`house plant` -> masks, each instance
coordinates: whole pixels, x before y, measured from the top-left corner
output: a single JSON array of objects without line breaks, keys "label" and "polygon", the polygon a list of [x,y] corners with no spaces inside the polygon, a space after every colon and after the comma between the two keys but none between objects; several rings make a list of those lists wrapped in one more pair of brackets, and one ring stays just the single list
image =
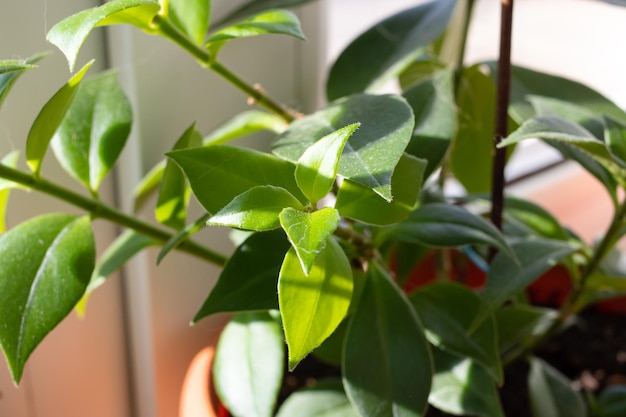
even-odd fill
[{"label": "house plant", "polygon": [[[237,312],[220,340],[214,375],[220,396],[234,415],[272,415],[283,374],[284,340],[288,348],[288,368],[293,369],[310,353],[341,364],[343,382],[325,381],[285,402],[278,415],[293,415],[293,407],[317,415],[313,405],[331,406],[338,415],[424,415],[428,403],[448,413],[502,416],[496,387],[503,382],[503,365],[530,358],[530,390],[536,415],[557,415],[567,404],[566,415],[585,415],[587,407],[580,393],[573,391],[557,370],[529,355],[572,316],[596,300],[619,295],[625,289],[619,271],[607,256],[624,233],[625,206],[617,190],[625,186],[624,113],[605,98],[581,84],[522,68],[509,69],[504,52],[498,72],[493,62],[464,67],[463,50],[473,2],[440,0],[414,7],[367,32],[347,48],[330,71],[327,89],[330,105],[305,116],[274,101],[269,94],[244,82],[219,61],[219,51],[236,39],[271,33],[303,38],[295,15],[266,7],[300,2],[251,2],[233,25],[209,29],[210,1],[117,0],[68,18],[51,29],[47,37],[65,53],[72,69],[82,42],[96,26],[124,23],[175,42],[204,66],[249,95],[266,113],[249,112],[203,139],[192,123],[168,153],[166,162],[156,167],[137,188],[137,202],[158,191],[156,218],[162,227],[115,209],[97,197],[100,182],[114,164],[126,140],[132,118],[124,97],[111,72],[83,80],[90,64],[81,69],[50,99],[33,124],[25,149],[28,172],[14,168],[17,156],[11,153],[0,168],[5,197],[12,188],[26,187],[58,197],[86,211],[87,216],[48,214],[28,221],[4,233],[0,241],[3,262],[0,277],[0,342],[16,383],[32,350],[73,308],[133,254],[149,245],[163,246],[159,259],[175,248],[224,267],[220,280],[193,320],[218,312]],[[539,136],[590,171],[606,188],[615,203],[615,218],[601,241],[593,248],[571,234],[548,213],[528,201],[502,197],[501,169],[507,155],[501,150],[495,164],[490,158],[494,119],[498,137],[507,136],[507,118],[511,133],[499,148]],[[537,309],[523,298],[525,288],[557,263],[566,269],[574,287],[558,310]],[[191,237],[206,223],[251,231],[229,258],[194,242]],[[478,293],[454,281],[450,248],[458,248],[464,259],[488,271],[486,284]],[[432,247],[442,280],[405,294],[399,286]],[[224,144],[242,131],[242,121],[278,133],[269,153]],[[90,221],[94,218],[107,219],[127,229],[96,264]],[[47,180],[40,168],[49,144],[63,168],[86,189],[88,197]],[[21,72],[32,67],[37,58],[25,61],[2,61],[2,99]],[[610,416],[609,405],[624,405],[620,389],[588,402],[596,415]],[[452,199],[441,190],[447,177],[457,178],[469,194]],[[403,95],[372,94],[383,82],[399,76]],[[208,213],[188,222],[186,210],[191,192]],[[511,97],[494,106],[495,84],[511,82]],[[260,360],[249,363],[241,360],[252,351],[264,352]],[[484,206],[491,208],[494,226],[484,219]]]}]

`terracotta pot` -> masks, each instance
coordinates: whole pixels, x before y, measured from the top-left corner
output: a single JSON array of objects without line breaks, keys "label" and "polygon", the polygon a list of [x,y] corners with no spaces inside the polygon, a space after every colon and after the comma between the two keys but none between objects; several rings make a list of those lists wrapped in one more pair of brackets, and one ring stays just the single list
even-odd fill
[{"label": "terracotta pot", "polygon": [[182,387],[180,396],[179,417],[229,417],[228,412],[219,400],[215,391],[212,380],[212,374],[211,370],[215,353],[215,347],[209,346],[198,352],[191,362],[186,373]]}]

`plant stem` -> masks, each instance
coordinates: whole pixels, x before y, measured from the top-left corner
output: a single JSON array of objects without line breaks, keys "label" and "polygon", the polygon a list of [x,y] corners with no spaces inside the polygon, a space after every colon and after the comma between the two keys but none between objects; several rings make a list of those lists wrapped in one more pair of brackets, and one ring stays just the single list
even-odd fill
[{"label": "plant stem", "polygon": [[459,47],[459,51],[455,65],[454,84],[454,90],[455,96],[458,96],[458,92],[464,68],[465,57],[468,35],[473,9],[475,4],[475,0],[467,0],[465,14],[464,16],[462,33]]},{"label": "plant stem", "polygon": [[498,229],[502,229],[502,218],[504,202],[504,171],[506,160],[506,149],[500,149],[496,146],[507,136],[508,130],[508,108],[510,97],[511,51],[512,20],[513,14],[513,0],[501,0],[501,17],[500,48],[497,79],[497,94],[494,137],[494,150],[492,178],[492,200],[491,221]]},{"label": "plant stem", "polygon": [[255,103],[261,106],[283,118],[286,122],[290,123],[298,117],[298,113],[292,109],[286,108],[272,99],[262,90],[250,85],[236,75],[210,56],[209,52],[195,43],[175,26],[164,16],[157,15],[153,22],[164,36],[178,45],[193,56],[204,66],[212,70],[240,90],[253,99]]},{"label": "plant stem", "polygon": [[[44,179],[38,178],[13,168],[0,164],[0,177],[46,194],[69,203],[74,206],[81,208],[88,212],[95,218],[102,218],[164,243],[171,239],[174,235],[169,232],[126,214],[105,204],[99,200],[82,195]],[[194,242],[188,240],[182,242],[176,249],[195,256],[219,266],[226,264],[227,257]]]}]

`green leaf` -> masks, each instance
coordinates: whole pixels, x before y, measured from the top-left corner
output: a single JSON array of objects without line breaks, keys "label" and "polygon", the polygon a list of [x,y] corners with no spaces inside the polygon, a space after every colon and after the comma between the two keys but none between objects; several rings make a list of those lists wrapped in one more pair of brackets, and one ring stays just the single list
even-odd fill
[{"label": "green leaf", "polygon": [[590,276],[585,285],[583,292],[577,302],[577,309],[581,309],[587,306],[600,301],[623,296],[626,295],[626,277],[598,273]]},{"label": "green leaf", "polygon": [[450,282],[438,282],[426,286],[412,293],[410,299],[418,315],[422,319],[429,342],[441,349],[465,358],[472,359],[486,370],[491,377],[501,386],[503,380],[503,373],[499,355],[496,329],[493,321],[486,321],[472,333],[469,332],[475,314],[480,310],[481,299],[471,290],[461,284]]},{"label": "green leaf", "polygon": [[207,0],[168,0],[168,6],[167,15],[170,20],[197,45],[202,45],[209,28],[211,1]]},{"label": "green leaf", "polygon": [[281,117],[273,114],[255,110],[252,110],[241,113],[217,128],[203,139],[203,146],[222,144],[240,137],[263,130],[267,130],[276,133],[282,133],[288,126]]},{"label": "green leaf", "polygon": [[419,319],[407,298],[393,282],[391,277],[375,262],[370,262],[366,286],[359,305],[350,323],[344,349],[343,378],[344,387],[351,402],[362,416],[391,417],[403,417],[424,416],[433,373],[431,354]]},{"label": "green leaf", "polygon": [[469,193],[489,192],[491,188],[492,169],[493,163],[492,158],[494,134],[495,102],[496,90],[493,82],[482,70],[482,66],[476,65],[463,70],[457,101],[459,109],[458,130],[450,154],[450,167],[455,178],[459,180]]},{"label": "green leaf", "polygon": [[18,383],[21,378],[24,366],[29,356],[46,335],[60,323],[80,299],[85,291],[95,263],[95,245],[89,218],[72,216],[63,214],[48,214],[27,221],[15,227],[0,237],[0,251],[3,260],[0,264],[0,341],[14,381]]},{"label": "green leaf", "polygon": [[529,239],[517,243],[511,246],[519,262],[514,261],[510,256],[504,253],[500,253],[494,258],[488,275],[485,289],[481,296],[483,302],[480,310],[474,318],[473,328],[480,324],[496,309],[511,297],[524,289],[537,278],[549,269],[557,264],[564,258],[574,252],[576,248],[567,242],[543,239]]},{"label": "green leaf", "polygon": [[283,404],[278,412],[277,417],[361,417],[347,399],[340,380],[322,380],[312,387],[291,394]]},{"label": "green leaf", "polygon": [[504,307],[497,309],[494,314],[497,330],[499,346],[499,351],[503,354],[520,344],[525,345],[526,340],[530,337],[539,335],[542,330],[546,330],[551,323],[559,316],[556,310],[526,305],[509,305]]},{"label": "green leaf", "polygon": [[217,348],[213,370],[213,377],[218,395],[230,412],[237,416],[256,417],[272,417],[283,378],[284,353],[283,336],[278,322],[267,312],[246,312],[235,315],[222,332]]},{"label": "green leaf", "polygon": [[568,102],[556,99],[539,96],[530,96],[526,98],[532,105],[538,116],[553,116],[564,119],[579,125],[587,130],[596,138],[601,141],[604,137],[604,125],[601,118],[588,109]]},{"label": "green leaf", "polygon": [[435,0],[401,12],[378,23],[362,34],[343,51],[331,69],[326,87],[328,100],[332,100],[355,93],[376,90],[387,81],[401,73],[424,51],[421,49],[436,39],[445,29],[452,14],[455,4],[455,0]]},{"label": "green leaf", "polygon": [[269,10],[248,18],[231,26],[222,29],[212,34],[209,38],[207,46],[213,50],[215,55],[219,49],[229,40],[257,36],[267,34],[282,34],[292,36],[305,41],[305,37],[301,30],[300,23],[296,15],[291,12],[284,10]]},{"label": "green leaf", "polygon": [[[157,202],[155,209],[155,218],[161,223],[177,230],[182,229],[185,225],[190,193],[184,174],[179,166],[172,161],[168,159],[164,170]],[[195,128],[194,122],[182,135],[174,145],[173,150],[191,148],[199,146],[201,142],[201,135]]]},{"label": "green leaf", "polygon": [[344,180],[340,185],[335,206],[341,215],[358,220],[362,222],[377,225],[389,225],[405,219],[415,207],[422,186],[427,160],[419,159],[405,153],[401,158],[395,168],[391,180],[393,199],[390,203],[370,189],[350,180]]},{"label": "green leaf", "polygon": [[586,407],[581,394],[573,389],[569,380],[550,365],[538,358],[532,358],[530,362],[530,372],[528,378],[528,382],[529,392],[533,417],[587,417]]},{"label": "green leaf", "polygon": [[246,3],[231,13],[214,23],[215,26],[222,26],[226,24],[234,22],[255,14],[272,9],[287,8],[298,6],[313,2],[314,0],[248,0]]},{"label": "green leaf", "polygon": [[170,238],[163,246],[157,257],[157,265],[159,265],[162,260],[169,252],[173,250],[195,233],[205,226],[206,226],[206,222],[210,216],[209,214],[204,214],[193,222],[184,227],[184,228]]},{"label": "green leaf", "polygon": [[41,53],[28,58],[24,60],[0,60],[0,107],[1,107],[10,90],[17,80],[23,73],[23,72],[38,67],[34,64],[49,54],[45,53]]},{"label": "green leaf", "polygon": [[626,385],[615,384],[606,387],[598,397],[597,406],[598,408],[594,416],[601,417],[618,417],[626,415]]},{"label": "green leaf", "polygon": [[47,40],[59,48],[65,56],[68,62],[70,71],[73,71],[80,48],[91,31],[96,27],[122,23],[131,24],[149,33],[153,33],[152,20],[160,10],[159,2],[155,0],[114,0],[97,7],[85,10],[66,18],[52,27],[47,35]]},{"label": "green leaf", "polygon": [[[313,356],[324,363],[340,367],[343,359],[343,348],[348,324],[348,320],[344,319],[341,323],[335,330],[322,344],[312,351]],[[355,282],[352,297],[351,306],[354,305],[354,300],[359,296],[358,291],[357,274],[362,271],[353,271],[353,277]],[[351,315],[351,310],[349,308],[348,315]]]},{"label": "green leaf", "polygon": [[152,194],[154,193],[161,183],[165,170],[167,160],[162,160],[150,169],[135,187],[133,191],[134,203],[134,211],[136,212],[140,210]]},{"label": "green leaf", "polygon": [[283,188],[267,185],[254,187],[242,193],[220,210],[208,220],[207,225],[226,226],[247,230],[258,231],[264,231],[278,228],[281,224],[279,216],[285,208],[291,208],[295,211],[304,210],[305,208],[291,193]]},{"label": "green leaf", "polygon": [[342,155],[338,170],[339,174],[373,190],[387,200],[392,201],[391,184],[392,173],[410,140],[413,129],[414,119],[411,108],[402,97],[393,95],[356,95],[332,103],[325,108],[311,115],[297,120],[290,125],[287,131],[278,137],[272,148],[273,153],[285,159],[295,162],[302,156],[306,149],[319,139],[343,127],[353,123],[361,123],[360,128],[350,137]]},{"label": "green leaf", "polygon": [[114,165],[122,150],[130,133],[132,121],[132,113],[130,104],[118,82],[116,72],[105,72],[82,82],[62,121],[52,139],[52,148],[62,167],[73,177],[95,194],[104,178]]},{"label": "green leaf", "polygon": [[[422,206],[412,212],[406,220],[388,228],[381,233],[382,237],[391,237],[396,240],[414,243],[418,243],[436,247],[453,247],[471,244],[484,244],[492,246],[502,251],[510,257],[514,258],[514,254],[502,235],[493,225],[481,217],[473,214],[463,208],[443,203],[430,203]],[[516,263],[512,258],[511,262]]]},{"label": "green leaf", "polygon": [[495,383],[482,367],[475,362],[468,358],[454,356],[434,349],[435,370],[432,389],[429,396],[429,403],[444,412],[456,415],[468,415],[484,417],[504,417]]},{"label": "green leaf", "polygon": [[604,123],[605,127],[604,138],[606,143],[614,158],[618,158],[621,162],[626,163],[626,124],[617,121],[617,120],[604,116]]},{"label": "green leaf", "polygon": [[302,359],[331,335],[347,314],[353,291],[353,281],[350,263],[338,243],[330,236],[318,255],[308,275],[304,273],[300,261],[293,247],[288,251],[283,261],[280,273],[278,287],[279,305],[282,318],[285,336],[289,352],[289,369],[293,370]]},{"label": "green leaf", "polygon": [[293,208],[285,208],[280,214],[280,224],[284,230],[299,260],[303,271],[305,275],[309,275],[319,253],[323,250],[329,236],[334,232],[338,225],[340,220],[339,213],[333,208],[328,207],[312,212],[306,212],[297,210]]},{"label": "green leaf", "polygon": [[[6,231],[6,212],[9,196],[11,189],[23,187],[16,183],[0,178],[0,235]],[[13,168],[17,166],[19,151],[15,150],[4,157],[0,162],[0,164]]]},{"label": "green leaf", "polygon": [[322,138],[307,148],[298,161],[295,173],[296,182],[304,194],[314,206],[321,199],[329,193],[336,179],[338,167],[341,155],[349,137],[358,129],[361,123],[355,123],[338,130]]},{"label": "green leaf", "polygon": [[412,108],[415,115],[415,127],[411,141],[407,147],[406,152],[414,156],[428,160],[428,165],[424,174],[424,179],[428,178],[439,165],[443,159],[456,132],[457,126],[457,110],[454,97],[453,86],[453,72],[449,70],[443,70],[436,73],[431,77],[420,82],[403,93],[404,97]]},{"label": "green leaf", "polygon": [[518,129],[501,142],[501,147],[517,143],[525,139],[536,138],[544,139],[550,143],[554,141],[561,142],[575,147],[592,158],[610,172],[613,176],[622,186],[626,186],[626,164],[613,156],[609,151],[604,143],[599,140],[589,131],[578,125],[563,119],[551,116],[539,116],[528,120],[521,125]]},{"label": "green leaf", "polygon": [[278,309],[277,285],[281,264],[290,246],[282,229],[272,231],[253,234],[241,245],[237,248],[222,271],[216,284],[201,308],[193,319],[194,323],[205,317],[218,312],[231,312],[249,310],[263,310]]},{"label": "green leaf", "polygon": [[72,102],[84,75],[94,61],[93,60],[88,63],[77,73],[62,87],[57,91],[41,110],[30,129],[27,139],[26,146],[26,157],[28,166],[35,175],[39,175],[40,170],[43,158],[47,150],[49,143],[58,127],[61,123]]},{"label": "green leaf", "polygon": [[547,211],[531,201],[511,196],[505,197],[505,216],[509,219],[514,219],[522,223],[542,237],[560,240],[568,240],[569,236],[561,224]]},{"label": "green leaf", "polygon": [[295,166],[291,163],[262,152],[249,149],[219,145],[204,148],[186,149],[167,153],[183,170],[190,182],[191,187],[198,200],[209,213],[216,213],[237,196],[256,186],[263,185],[271,185],[285,189],[302,202],[306,200],[300,191],[296,183],[294,174]]}]

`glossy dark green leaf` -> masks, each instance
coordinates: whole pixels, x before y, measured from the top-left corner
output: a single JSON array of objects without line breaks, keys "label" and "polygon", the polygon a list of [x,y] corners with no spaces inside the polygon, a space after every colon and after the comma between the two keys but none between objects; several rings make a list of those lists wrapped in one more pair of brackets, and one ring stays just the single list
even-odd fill
[{"label": "glossy dark green leaf", "polygon": [[217,347],[213,370],[213,378],[216,390],[221,400],[233,415],[251,417],[271,417],[277,400],[283,377],[284,361],[284,349],[283,336],[278,322],[268,312],[244,312],[236,314],[223,330]]},{"label": "glossy dark green leaf", "polygon": [[587,417],[587,409],[585,403],[581,394],[572,388],[572,382],[554,368],[542,360],[537,358],[532,358],[530,362],[531,367],[528,377],[528,385],[533,417]]},{"label": "glossy dark green leaf", "polygon": [[620,161],[626,163],[626,124],[617,121],[609,117],[604,117],[605,130],[604,135],[605,142],[615,158],[619,158]]},{"label": "glossy dark green leaf", "polygon": [[514,295],[521,291],[547,270],[559,263],[562,259],[574,252],[576,248],[567,242],[543,239],[530,239],[511,245],[518,261],[514,261],[510,256],[504,253],[499,253],[494,259],[488,274],[485,290],[481,295],[483,301],[481,309],[474,319],[474,328],[491,315],[493,311]]},{"label": "glossy dark green leaf", "polygon": [[414,120],[411,108],[402,97],[393,95],[357,95],[335,102],[311,115],[297,120],[291,124],[286,132],[280,135],[272,147],[272,153],[295,163],[300,158],[307,148],[321,138],[341,128],[354,123],[361,123],[360,128],[350,137],[342,155],[338,171],[342,176],[372,189],[388,201],[392,201],[391,182],[392,172],[400,159],[412,135]]},{"label": "glossy dark green leaf", "polygon": [[148,200],[153,193],[157,190],[162,180],[165,170],[167,160],[162,160],[151,168],[144,176],[135,187],[133,191],[134,203],[134,211],[136,212],[140,210]]},{"label": "glossy dark green leaf", "polygon": [[426,335],[430,343],[441,349],[457,355],[471,359],[484,368],[487,372],[498,384],[502,384],[503,380],[502,366],[500,362],[496,329],[492,320],[486,321],[479,327],[470,333],[470,329],[474,316],[480,309],[481,300],[474,292],[465,286],[451,282],[439,282],[431,284],[419,289],[411,294],[410,299],[426,330]]},{"label": "glossy dark green leaf", "polygon": [[62,121],[52,139],[52,148],[59,162],[64,169],[93,193],[97,193],[101,182],[114,165],[122,150],[130,133],[132,121],[132,113],[130,104],[117,80],[117,74],[113,72],[105,72],[82,82]]},{"label": "glossy dark green leaf", "polygon": [[305,41],[305,37],[301,29],[298,17],[290,11],[276,9],[259,13],[235,24],[224,28],[214,33],[209,37],[207,45],[213,50],[214,54],[228,41],[235,39],[257,36],[267,34],[280,34],[292,36]]},{"label": "glossy dark green leaf", "polygon": [[571,122],[579,125],[591,133],[597,139],[602,141],[604,137],[604,126],[602,118],[589,109],[577,105],[572,103],[552,98],[537,96],[530,96],[526,98],[530,102],[538,116],[554,116]]},{"label": "glossy dark green leaf", "polygon": [[85,10],[66,18],[52,27],[45,38],[60,49],[64,54],[68,62],[71,71],[73,71],[80,48],[91,31],[96,27],[124,23],[131,24],[149,33],[153,33],[155,29],[151,26],[154,16],[159,12],[160,6],[157,0],[114,0],[97,7]]},{"label": "glossy dark green leaf", "polygon": [[375,262],[371,262],[363,295],[349,326],[344,352],[343,381],[349,399],[362,416],[373,417],[406,417],[423,416],[425,412],[433,374],[431,353],[418,317],[407,298],[393,282],[391,277]]},{"label": "glossy dark green leaf", "polygon": [[432,203],[421,206],[411,213],[407,219],[393,226],[382,232],[380,236],[389,237],[397,240],[428,245],[438,247],[453,247],[471,244],[486,244],[502,250],[507,256],[512,257],[513,253],[503,236],[493,225],[482,218],[460,207],[442,203]]},{"label": "glossy dark green leaf", "polygon": [[23,60],[0,60],[0,107],[1,107],[8,93],[17,80],[23,73],[23,72],[37,67],[35,63],[39,61],[49,54],[45,53],[41,53]]},{"label": "glossy dark green leaf", "polygon": [[352,94],[375,90],[387,81],[400,73],[412,63],[422,52],[422,48],[436,39],[445,29],[452,14],[455,4],[455,0],[434,0],[403,11],[380,22],[362,34],[343,51],[331,69],[326,87],[328,100],[332,100]]},{"label": "glossy dark green leaf", "polygon": [[249,310],[263,310],[278,309],[277,285],[281,264],[290,245],[282,229],[272,231],[253,234],[240,246],[235,251],[220,274],[218,281],[201,308],[193,319],[194,323],[214,313],[223,312],[231,312]]},{"label": "glossy dark green leaf", "polygon": [[502,354],[506,353],[510,349],[520,344],[524,345],[528,338],[540,334],[541,331],[546,329],[558,316],[558,312],[551,309],[527,305],[508,305],[496,310],[494,314],[498,337],[499,349]]},{"label": "glossy dark green leaf", "polygon": [[261,12],[273,9],[289,8],[302,5],[315,1],[317,0],[249,0],[240,7],[214,23],[214,26],[221,26],[235,22]]},{"label": "glossy dark green leaf", "polygon": [[424,174],[424,179],[428,178],[439,165],[446,153],[457,128],[457,109],[454,97],[453,86],[453,72],[449,70],[443,70],[436,73],[431,77],[415,85],[402,94],[412,108],[415,115],[415,127],[411,141],[407,147],[406,152],[417,157],[428,160],[428,165]]},{"label": "glossy dark green leaf", "polygon": [[167,12],[167,16],[174,24],[178,28],[190,38],[196,45],[202,45],[209,27],[211,8],[211,0],[168,0],[164,2],[168,5]]},{"label": "glossy dark green leaf", "polygon": [[208,135],[204,137],[203,142],[205,146],[221,144],[246,135],[264,130],[267,130],[276,133],[282,133],[288,126],[282,118],[273,114],[255,110],[251,110],[239,114],[218,127]]},{"label": "glossy dark green leaf", "polygon": [[60,214],[48,214],[27,221],[15,227],[0,237],[0,251],[3,260],[0,264],[0,344],[7,360],[12,377],[16,384],[20,381],[25,363],[30,355],[43,338],[63,320],[81,298],[86,290],[95,262],[95,244],[89,218]]},{"label": "glossy dark green leaf", "polygon": [[495,383],[487,372],[480,365],[468,358],[455,356],[435,349],[433,353],[435,364],[435,371],[432,388],[428,400],[431,405],[447,413],[455,415],[468,415],[484,417],[504,417]]},{"label": "glossy dark green leaf", "polygon": [[620,417],[626,415],[626,385],[618,384],[614,384],[606,387],[598,397],[597,400],[597,411],[595,412],[594,417]]},{"label": "glossy dark green leaf", "polygon": [[236,197],[208,220],[207,225],[227,226],[245,230],[258,231],[264,231],[274,229],[281,226],[281,222],[279,216],[285,208],[290,208],[298,212],[302,212],[305,208],[293,195],[283,188],[267,185],[254,187],[248,190]]},{"label": "glossy dark green leaf", "polygon": [[322,380],[312,387],[291,394],[283,404],[278,412],[277,417],[361,417],[350,403],[347,398],[340,380]]},{"label": "glossy dark green leaf", "polygon": [[39,173],[43,159],[53,135],[61,123],[75,96],[81,81],[84,75],[94,61],[92,60],[87,64],[50,98],[41,110],[32,125],[27,138],[26,147],[26,157],[28,165],[35,175],[39,175]]},{"label": "glossy dark green leaf", "polygon": [[[172,161],[168,160],[164,169],[163,176],[160,185],[159,193],[155,210],[155,218],[161,223],[177,230],[182,229],[185,225],[190,194],[190,190],[186,182],[184,174],[179,166]],[[195,122],[184,132],[174,145],[173,150],[185,149],[199,146],[201,142],[201,135],[195,128]]]},{"label": "glossy dark green leaf", "polygon": [[295,196],[301,202],[306,201],[295,181],[295,165],[271,155],[254,150],[220,145],[210,147],[180,150],[167,153],[183,170],[189,181],[195,196],[209,213],[216,213],[237,196],[256,186],[263,185],[271,185],[285,189]]},{"label": "glossy dark green leaf", "polygon": [[[348,319],[345,319],[326,340],[312,352],[313,356],[317,359],[325,363],[339,367],[341,366],[343,355],[343,348],[348,325]],[[353,292],[352,303],[354,302],[355,296],[358,297],[357,290],[357,279],[355,276],[355,287]],[[350,315],[350,311],[349,309],[348,315]]]},{"label": "glossy dark green leaf", "polygon": [[329,237],[316,259],[308,275],[304,273],[300,261],[293,247],[288,251],[281,266],[278,288],[279,303],[285,336],[289,352],[289,370],[294,369],[299,362],[333,333],[346,316],[353,295],[353,279],[350,263],[342,249],[333,238]]},{"label": "glossy dark green leaf", "polygon": [[463,70],[457,101],[458,105],[458,131],[454,139],[450,155],[450,167],[454,175],[470,193],[489,192],[491,188],[492,168],[493,164],[492,158],[494,134],[495,102],[496,89],[492,80],[482,71],[482,67],[476,65]]},{"label": "glossy dark green leaf", "polygon": [[327,239],[335,230],[339,224],[340,218],[339,214],[336,209],[330,207],[326,207],[313,212],[307,212],[288,207],[281,211],[280,216],[280,223],[297,255],[302,267],[303,272],[308,276],[313,266],[316,258],[326,245]]},{"label": "glossy dark green leaf", "polygon": [[338,167],[341,155],[348,139],[358,128],[360,124],[356,123],[340,129],[322,138],[307,148],[298,161],[295,173],[297,184],[308,199],[314,205],[329,193],[336,179]]},{"label": "glossy dark green leaf", "polygon": [[549,212],[538,205],[528,200],[511,196],[505,197],[505,216],[509,219],[514,219],[522,223],[541,236],[549,239],[566,240],[570,237],[563,227]]},{"label": "glossy dark green leaf", "polygon": [[[9,196],[11,189],[21,187],[19,184],[0,178],[0,235],[6,231],[6,212]],[[0,164],[13,168],[17,166],[19,151],[15,150],[4,157],[0,162]]]},{"label": "glossy dark green leaf", "polygon": [[186,240],[192,235],[197,232],[201,229],[206,226],[206,223],[210,216],[209,214],[204,214],[193,222],[187,225],[181,230],[170,238],[163,246],[157,257],[157,266],[169,252],[173,250]]},{"label": "glossy dark green leaf", "polygon": [[344,180],[340,185],[335,206],[342,216],[348,217],[365,223],[377,225],[389,225],[405,219],[415,207],[422,185],[427,162],[428,161],[404,154],[396,166],[392,175],[391,182],[393,197],[391,202],[386,201],[372,190],[350,180]]}]

